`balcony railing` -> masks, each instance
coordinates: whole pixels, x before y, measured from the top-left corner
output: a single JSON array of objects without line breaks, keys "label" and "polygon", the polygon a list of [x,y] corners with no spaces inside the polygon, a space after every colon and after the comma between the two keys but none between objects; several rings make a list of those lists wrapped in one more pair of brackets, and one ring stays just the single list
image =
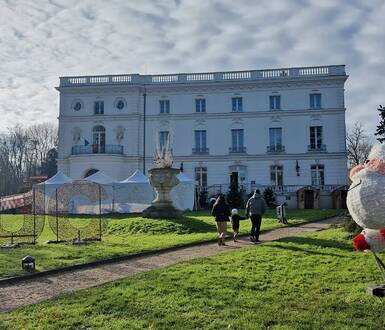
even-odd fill
[{"label": "balcony railing", "polygon": [[195,154],[208,154],[209,152],[209,148],[192,148],[192,153]]},{"label": "balcony railing", "polygon": [[229,153],[246,153],[246,147],[229,147]]},{"label": "balcony railing", "polygon": [[285,152],[285,146],[281,145],[270,145],[272,146],[267,146],[267,152],[270,153],[276,153]]},{"label": "balcony railing", "polygon": [[[250,191],[254,191],[254,189],[259,189],[263,192],[266,188],[270,188],[272,189],[274,193],[292,193],[296,192],[300,189],[307,185],[284,185],[279,186],[271,185],[264,185],[250,184]],[[313,187],[323,192],[331,192],[337,188],[342,186],[340,185],[308,185]]]},{"label": "balcony railing", "polygon": [[115,154],[122,155],[123,153],[123,146],[119,145],[89,145],[85,146],[79,145],[77,145],[72,147],[72,155],[89,154]]},{"label": "balcony railing", "polygon": [[[246,193],[252,192],[256,189],[258,189],[263,193],[265,189],[269,188],[273,190],[273,192],[277,194],[294,193],[306,186],[311,186],[309,185],[283,185],[279,186],[271,185],[262,185],[250,183],[239,183],[239,189],[246,191]],[[224,184],[216,184],[206,187],[205,190],[207,190],[209,196],[215,195],[221,193],[227,193],[231,185],[223,183]],[[322,192],[329,192],[329,193],[333,191],[337,188],[341,187],[341,185],[310,185]]]},{"label": "balcony railing", "polygon": [[87,76],[69,76],[60,78],[60,87],[72,87],[92,85],[131,85],[135,84],[140,85],[178,84],[210,82],[241,81],[265,80],[280,79],[305,78],[328,76],[346,76],[344,65],[331,65],[333,66],[304,67],[269,69],[223,72],[187,73],[172,74],[152,75],[129,74],[113,75]]},{"label": "balcony railing", "polygon": [[316,145],[308,145],[308,152],[325,152],[327,151],[326,147],[327,146],[323,144],[318,146]]}]

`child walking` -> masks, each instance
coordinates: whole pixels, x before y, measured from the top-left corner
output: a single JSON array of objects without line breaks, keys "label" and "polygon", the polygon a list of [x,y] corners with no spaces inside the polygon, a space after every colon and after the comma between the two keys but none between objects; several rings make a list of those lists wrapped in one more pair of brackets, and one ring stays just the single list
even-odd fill
[{"label": "child walking", "polygon": [[236,242],[238,237],[240,221],[246,219],[246,217],[243,217],[238,214],[238,210],[236,209],[232,209],[231,212],[231,218],[233,233],[233,238],[234,242]]}]

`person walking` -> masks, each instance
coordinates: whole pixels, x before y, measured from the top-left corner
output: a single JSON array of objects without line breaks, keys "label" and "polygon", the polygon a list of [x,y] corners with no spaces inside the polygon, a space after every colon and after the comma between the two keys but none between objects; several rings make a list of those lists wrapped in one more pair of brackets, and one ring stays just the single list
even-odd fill
[{"label": "person walking", "polygon": [[231,218],[233,233],[233,238],[234,242],[237,242],[238,234],[239,233],[240,221],[248,218],[241,216],[238,214],[238,210],[234,208],[234,209],[231,210]]},{"label": "person walking", "polygon": [[262,220],[262,216],[266,210],[266,204],[258,189],[256,189],[252,197],[247,201],[246,208],[246,216],[250,218],[252,225],[250,235],[250,240],[256,244],[260,243],[259,238],[261,224]]},{"label": "person walking", "polygon": [[227,226],[227,222],[230,221],[229,218],[230,214],[231,214],[229,205],[227,204],[223,195],[220,195],[217,199],[213,206],[212,210],[212,214],[215,218],[218,234],[218,246],[225,245],[225,238]]}]

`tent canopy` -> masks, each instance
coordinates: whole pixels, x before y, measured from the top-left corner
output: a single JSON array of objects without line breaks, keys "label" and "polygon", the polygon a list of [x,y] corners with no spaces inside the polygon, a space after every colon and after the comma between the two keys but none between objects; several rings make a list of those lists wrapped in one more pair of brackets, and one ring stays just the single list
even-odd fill
[{"label": "tent canopy", "polygon": [[65,183],[72,182],[72,179],[67,176],[60,171],[53,176],[49,179],[41,183],[38,184],[41,185],[60,185]]},{"label": "tent canopy", "polygon": [[133,174],[126,179],[122,181],[119,182],[121,183],[149,183],[149,180],[138,168]]},{"label": "tent canopy", "polygon": [[101,171],[99,171],[87,177],[83,180],[86,180],[101,184],[110,184],[116,182],[112,178],[105,174]]},{"label": "tent canopy", "polygon": [[177,179],[178,178],[180,182],[193,182],[193,180],[192,180],[188,177],[182,172],[181,172],[177,175]]},{"label": "tent canopy", "polygon": [[176,175],[180,182],[176,187],[172,189],[171,194],[171,198],[174,204],[178,209],[183,210],[193,210],[194,205],[195,189],[195,182],[188,177],[183,173]]}]

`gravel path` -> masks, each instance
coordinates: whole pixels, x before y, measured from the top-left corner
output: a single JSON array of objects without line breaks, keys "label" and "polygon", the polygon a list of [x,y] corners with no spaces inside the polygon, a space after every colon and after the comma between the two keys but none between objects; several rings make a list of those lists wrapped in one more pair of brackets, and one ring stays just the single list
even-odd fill
[{"label": "gravel path", "polygon": [[[150,255],[138,257],[123,261],[70,271],[29,279],[25,281],[14,284],[0,284],[0,312],[4,312],[12,310],[25,305],[33,304],[62,295],[66,293],[77,291],[81,289],[92,287],[161,267],[171,265],[180,262],[214,255],[252,245],[247,237],[241,237],[238,242],[228,241],[226,246],[219,247],[216,243],[204,243],[190,247],[182,247],[173,251],[163,252],[155,252]],[[294,236],[299,234],[326,229],[341,220],[337,217],[305,224],[300,226],[286,227],[277,229],[261,234],[260,239],[263,241],[271,241],[290,236]],[[254,245],[256,249],[259,245]]]}]

